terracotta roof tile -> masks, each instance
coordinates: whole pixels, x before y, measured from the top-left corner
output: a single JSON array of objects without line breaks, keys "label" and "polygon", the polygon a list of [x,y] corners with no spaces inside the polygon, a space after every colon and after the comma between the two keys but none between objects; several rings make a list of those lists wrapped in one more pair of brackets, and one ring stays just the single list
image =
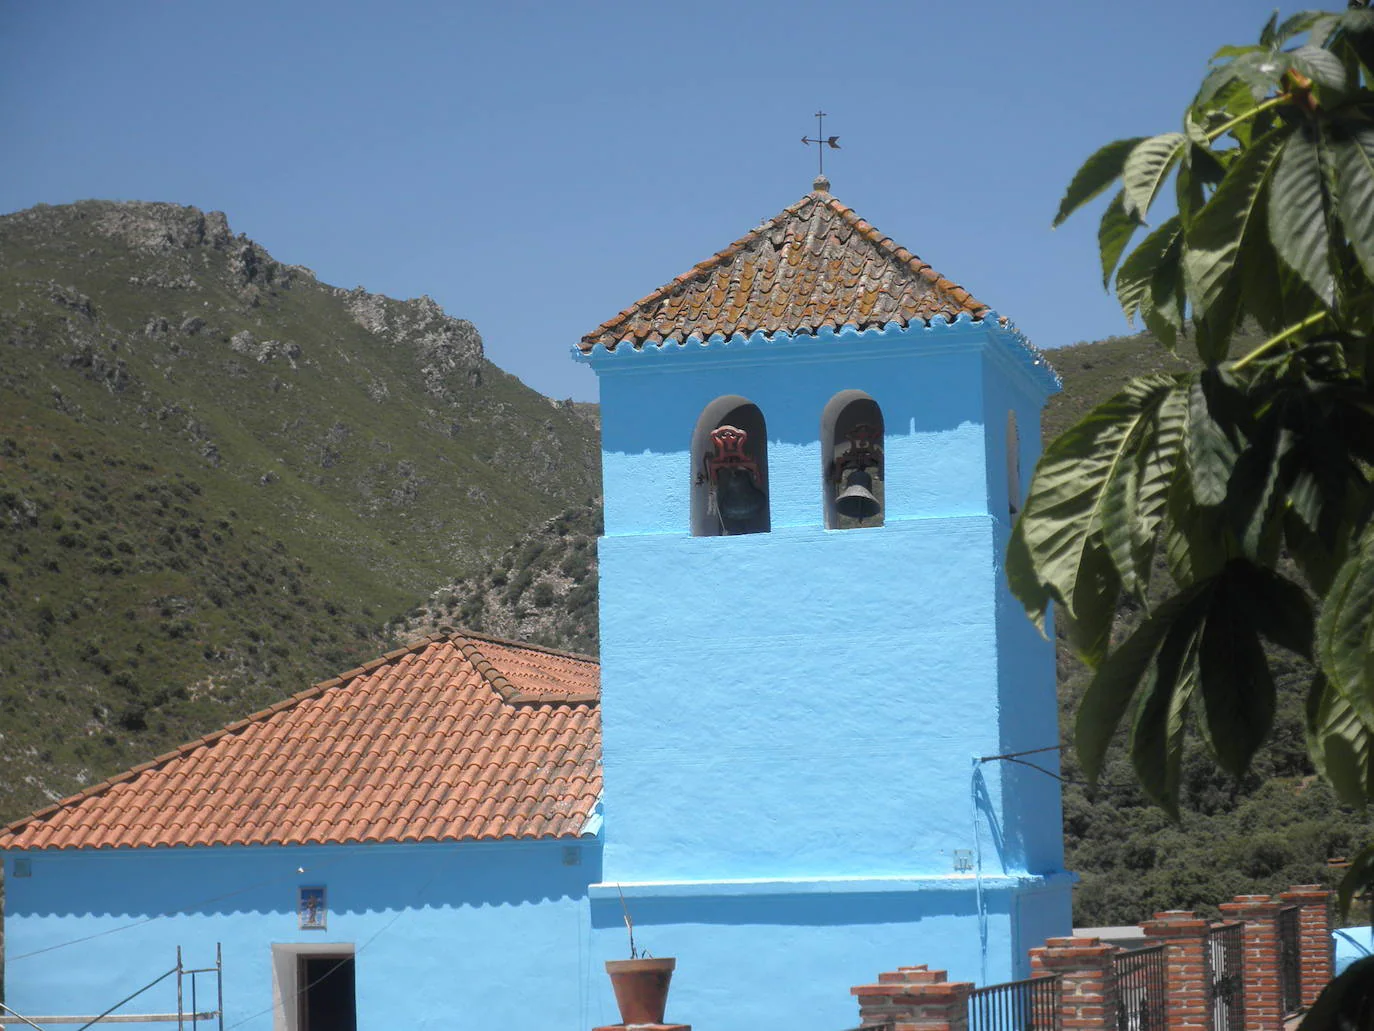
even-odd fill
[{"label": "terracotta roof tile", "polygon": [[586,353],[599,343],[612,350],[626,340],[635,346],[722,335],[852,326],[859,328],[967,315],[980,319],[990,309],[863,220],[827,192],[818,189],[710,258],[700,263],[587,334],[578,345]]},{"label": "terracotta roof tile", "polygon": [[586,657],[454,631],[401,649],[92,787],[0,830],[0,849],[61,849],[566,837],[580,834],[601,789],[598,664]]}]

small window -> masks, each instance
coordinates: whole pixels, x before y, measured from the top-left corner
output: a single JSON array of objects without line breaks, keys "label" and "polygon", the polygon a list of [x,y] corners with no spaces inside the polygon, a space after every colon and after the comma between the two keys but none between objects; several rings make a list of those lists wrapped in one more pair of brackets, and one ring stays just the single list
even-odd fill
[{"label": "small window", "polygon": [[714,400],[702,413],[693,436],[692,530],[693,536],[717,536],[767,532],[771,527],[767,475],[767,436],[764,418],[758,407],[742,397],[732,395]]},{"label": "small window", "polygon": [[1009,411],[1007,420],[1006,437],[1006,454],[1008,505],[1009,515],[1014,518],[1018,515],[1021,498],[1020,445],[1015,411]]},{"label": "small window", "polygon": [[823,411],[821,430],[825,510],[825,525],[831,529],[883,526],[885,505],[884,426],[882,412],[876,401],[862,391],[848,390],[834,396]]}]

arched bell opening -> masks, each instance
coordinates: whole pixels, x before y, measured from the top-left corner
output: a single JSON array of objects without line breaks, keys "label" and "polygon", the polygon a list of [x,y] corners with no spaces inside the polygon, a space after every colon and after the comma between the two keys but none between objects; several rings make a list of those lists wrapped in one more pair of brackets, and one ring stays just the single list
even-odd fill
[{"label": "arched bell opening", "polygon": [[881,408],[871,396],[859,390],[846,390],[832,398],[823,412],[821,430],[825,524],[828,529],[845,529],[883,525],[885,508],[884,424]]},{"label": "arched bell opening", "polygon": [[705,408],[697,423],[692,440],[692,503],[691,524],[693,536],[716,536],[768,532],[771,526],[768,492],[766,424],[761,410],[745,397],[729,395],[717,399]]},{"label": "arched bell opening", "polygon": [[1013,519],[1018,515],[1021,501],[1020,450],[1019,434],[1015,412],[1009,410],[1007,419],[1006,436],[1006,457],[1008,506],[1009,514]]}]

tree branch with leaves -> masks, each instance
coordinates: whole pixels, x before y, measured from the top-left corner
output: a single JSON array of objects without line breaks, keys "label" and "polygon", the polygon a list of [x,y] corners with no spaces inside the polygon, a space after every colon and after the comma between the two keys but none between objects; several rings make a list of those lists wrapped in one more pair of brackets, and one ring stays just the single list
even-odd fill
[{"label": "tree branch with leaves", "polygon": [[[1199,369],[1135,379],[1049,445],[1039,463],[1009,547],[1007,567],[1014,594],[1043,629],[1052,602],[1071,648],[1095,673],[1077,714],[1076,743],[1085,773],[1095,780],[1119,726],[1127,724],[1133,768],[1150,796],[1177,816],[1184,743],[1194,729],[1223,769],[1239,778],[1270,733],[1277,704],[1266,644],[1289,650],[1312,664],[1306,735],[1313,764],[1345,802],[1364,808],[1374,796],[1374,229],[1374,12],[1364,2],[1338,13],[1309,12],[1266,23],[1258,44],[1219,49],[1178,131],[1112,142],[1087,159],[1066,190],[1055,225],[1115,186],[1098,231],[1104,286],[1114,289],[1128,321],[1139,319],[1167,348],[1193,347]],[[1374,884],[1373,844],[1357,855],[1339,890],[1342,906]],[[1113,623],[1123,594],[1136,600],[1144,615],[1128,633],[1113,640]]]}]

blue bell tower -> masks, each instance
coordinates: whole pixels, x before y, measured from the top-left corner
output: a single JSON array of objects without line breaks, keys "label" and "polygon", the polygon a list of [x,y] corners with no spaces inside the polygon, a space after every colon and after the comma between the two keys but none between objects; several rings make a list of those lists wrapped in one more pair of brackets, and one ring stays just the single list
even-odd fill
[{"label": "blue bell tower", "polygon": [[[990,758],[1058,743],[1053,646],[1033,628],[1008,592],[1001,566],[1011,522],[1039,450],[1039,412],[1058,380],[1043,358],[1002,318],[838,202],[821,178],[812,193],[584,337],[575,354],[599,374],[602,412],[605,534],[600,543],[605,846],[602,883],[592,886],[593,954],[612,959],[625,955],[623,911],[633,918],[637,943],[679,960],[669,1009],[703,1028],[852,1025],[846,989],[898,964],[927,963],[958,979],[992,983],[1027,974],[1026,948],[1070,931],[1070,877],[1063,868],[1060,786],[1050,775]],[[1035,760],[1057,772],[1055,752]]]}]

